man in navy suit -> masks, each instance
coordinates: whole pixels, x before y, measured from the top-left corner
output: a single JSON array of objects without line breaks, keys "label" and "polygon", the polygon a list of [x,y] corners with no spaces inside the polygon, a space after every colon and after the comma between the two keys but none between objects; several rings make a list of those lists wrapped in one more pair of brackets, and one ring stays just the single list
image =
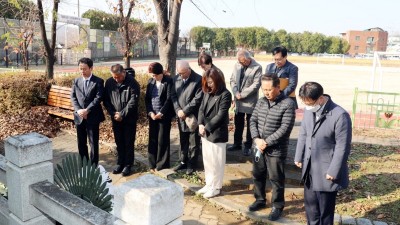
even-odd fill
[{"label": "man in navy suit", "polygon": [[306,106],[304,117],[299,134],[295,157],[295,164],[302,169],[302,180],[305,186],[304,197],[306,213],[308,224],[317,225],[334,225],[334,215],[337,192],[342,189],[347,188],[349,183],[348,165],[347,162],[351,147],[352,131],[350,116],[344,109],[333,102],[329,95],[324,94],[322,86],[315,82],[307,82],[299,89],[299,96]]},{"label": "man in navy suit", "polygon": [[104,88],[104,80],[92,74],[93,66],[93,61],[88,58],[81,58],[79,61],[79,70],[81,74],[81,77],[74,79],[71,94],[71,100],[74,107],[74,121],[76,126],[77,134],[78,148],[80,156],[89,160],[89,156],[87,142],[88,138],[91,151],[90,152],[90,160],[97,165],[99,160],[99,124],[106,119],[105,118],[100,102],[102,101]]}]

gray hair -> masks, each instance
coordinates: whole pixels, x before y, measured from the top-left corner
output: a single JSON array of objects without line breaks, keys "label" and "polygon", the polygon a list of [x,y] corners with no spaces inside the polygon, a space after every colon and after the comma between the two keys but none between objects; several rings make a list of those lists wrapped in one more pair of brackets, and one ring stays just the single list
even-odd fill
[{"label": "gray hair", "polygon": [[182,69],[190,69],[190,66],[188,62],[184,60],[181,60],[177,61],[177,70]]},{"label": "gray hair", "polygon": [[246,50],[242,50],[244,49],[240,50],[237,52],[237,58],[242,57],[244,57],[246,59],[250,59],[251,57],[250,53]]}]

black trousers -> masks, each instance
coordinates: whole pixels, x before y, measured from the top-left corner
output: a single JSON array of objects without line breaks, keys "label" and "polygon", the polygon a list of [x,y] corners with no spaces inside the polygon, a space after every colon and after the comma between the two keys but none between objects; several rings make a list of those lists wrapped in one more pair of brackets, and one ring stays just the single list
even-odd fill
[{"label": "black trousers", "polygon": [[[99,124],[89,124],[88,125],[87,120],[83,120],[81,124],[77,125],[76,124],[77,138],[79,155],[80,155],[83,160],[83,158],[90,159],[96,166],[98,165],[99,157]],[[89,155],[87,141],[88,140],[89,140],[90,150],[90,158]]]},{"label": "black trousers", "polygon": [[149,122],[149,134],[148,155],[148,159],[150,164],[150,168],[159,170],[171,167],[170,166],[170,141],[171,119],[152,120],[150,117]]},{"label": "black trousers", "polygon": [[242,142],[243,134],[245,123],[245,114],[246,116],[247,128],[246,141],[244,142],[244,146],[247,148],[251,148],[252,144],[252,140],[250,130],[250,122],[251,114],[249,114],[237,112],[235,115],[234,120],[235,127],[234,138],[234,145],[241,146]]},{"label": "black trousers", "polygon": [[200,149],[200,137],[197,130],[194,132],[182,132],[180,128],[179,127],[180,142],[181,148],[179,154],[180,163],[181,162],[187,164],[187,166],[193,169],[195,169],[197,165],[197,161]]},{"label": "black trousers", "polygon": [[312,190],[312,179],[310,176],[308,180],[305,184],[304,191],[304,197],[307,222],[308,225],[334,225],[334,214],[336,202],[337,191],[333,192],[329,192],[315,191]]},{"label": "black trousers", "polygon": [[117,150],[118,154],[117,164],[123,166],[132,166],[134,162],[134,144],[136,136],[136,122],[134,123],[129,123],[119,122],[113,121],[112,126],[113,129],[115,142],[117,146]]},{"label": "black trousers", "polygon": [[267,172],[272,186],[272,196],[271,200],[272,206],[279,209],[283,209],[285,205],[284,195],[285,181],[285,177],[284,166],[285,158],[267,156],[263,153],[258,162],[255,162],[253,156],[253,168],[254,194],[255,200],[266,203],[266,184]]}]

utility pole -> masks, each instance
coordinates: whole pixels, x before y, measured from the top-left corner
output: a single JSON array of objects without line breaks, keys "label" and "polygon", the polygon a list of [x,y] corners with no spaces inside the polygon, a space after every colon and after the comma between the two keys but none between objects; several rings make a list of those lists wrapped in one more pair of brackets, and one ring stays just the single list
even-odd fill
[{"label": "utility pole", "polygon": [[[78,8],[78,18],[80,18],[80,2],[81,1],[77,0],[78,2],[77,6]],[[78,43],[80,43],[80,25],[78,25]]]}]

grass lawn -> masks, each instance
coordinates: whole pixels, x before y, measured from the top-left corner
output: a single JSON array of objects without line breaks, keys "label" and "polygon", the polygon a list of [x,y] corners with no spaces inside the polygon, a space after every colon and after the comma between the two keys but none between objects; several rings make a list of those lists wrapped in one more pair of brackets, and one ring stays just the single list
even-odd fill
[{"label": "grass lawn", "polygon": [[349,160],[350,178],[351,179],[349,188],[339,194],[336,208],[336,212],[343,215],[350,215],[354,217],[361,217],[388,222],[393,222],[400,224],[400,146],[385,146],[365,144],[353,144]]}]

